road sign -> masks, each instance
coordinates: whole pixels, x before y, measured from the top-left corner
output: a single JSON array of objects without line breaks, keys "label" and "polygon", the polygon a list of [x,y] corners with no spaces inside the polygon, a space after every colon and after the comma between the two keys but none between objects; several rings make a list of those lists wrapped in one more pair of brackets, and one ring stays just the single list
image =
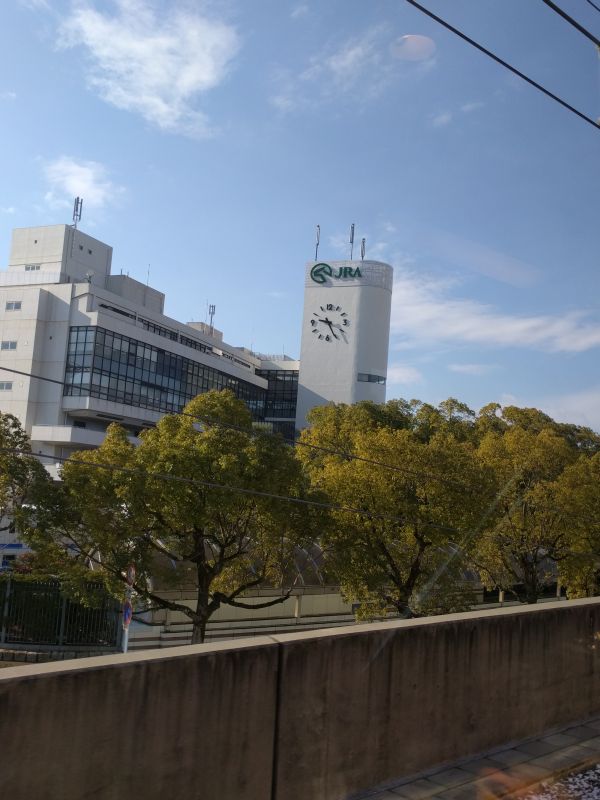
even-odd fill
[{"label": "road sign", "polygon": [[124,630],[127,630],[131,621],[133,613],[133,608],[130,600],[128,599],[124,601],[123,610],[123,618],[122,622]]}]

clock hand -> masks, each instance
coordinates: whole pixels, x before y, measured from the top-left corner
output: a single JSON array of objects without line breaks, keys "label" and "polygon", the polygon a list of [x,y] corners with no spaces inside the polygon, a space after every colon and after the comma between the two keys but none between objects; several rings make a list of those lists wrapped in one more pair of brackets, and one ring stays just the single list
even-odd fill
[{"label": "clock hand", "polygon": [[339,337],[334,333],[333,328],[332,322],[326,318],[325,323],[329,326],[331,333],[334,337],[334,338],[338,339]]}]

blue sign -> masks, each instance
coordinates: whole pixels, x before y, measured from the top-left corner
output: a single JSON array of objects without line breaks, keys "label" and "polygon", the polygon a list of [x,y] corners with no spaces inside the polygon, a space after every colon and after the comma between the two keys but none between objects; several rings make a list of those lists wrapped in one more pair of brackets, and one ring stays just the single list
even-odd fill
[{"label": "blue sign", "polygon": [[123,608],[123,628],[126,629],[128,628],[132,618],[133,612],[132,604],[130,600],[125,600]]}]

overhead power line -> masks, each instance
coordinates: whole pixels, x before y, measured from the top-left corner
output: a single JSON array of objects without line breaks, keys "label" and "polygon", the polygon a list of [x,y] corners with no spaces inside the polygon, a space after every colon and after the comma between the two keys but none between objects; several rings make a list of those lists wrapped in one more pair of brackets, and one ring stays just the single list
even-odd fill
[{"label": "overhead power line", "polygon": [[542,0],[543,3],[560,16],[592,42],[598,47],[600,47],[600,40],[573,18],[551,0]]},{"label": "overhead power line", "polygon": [[[469,493],[478,491],[458,482],[429,473],[389,464],[372,459],[310,443],[281,437],[285,443],[293,447],[300,446],[329,455],[337,456],[345,460],[353,460],[368,464],[415,477],[428,478],[449,486],[460,488]],[[213,425],[255,436],[268,435],[281,436],[269,431],[262,430],[248,429],[207,416],[201,416],[182,411],[176,413],[190,418],[200,423]],[[64,387],[66,383],[57,379],[53,379],[8,367],[0,366],[0,370],[43,381],[54,383]]]},{"label": "overhead power line", "polygon": [[376,513],[365,510],[312,500],[267,492],[259,490],[233,486],[194,478],[189,478],[168,473],[157,472],[110,463],[88,461],[71,457],[62,457],[40,452],[36,453],[18,448],[0,448],[0,453],[4,453],[25,456],[36,459],[48,459],[52,461],[79,465],[93,468],[118,471],[129,474],[146,476],[150,478],[180,483],[264,498],[277,500],[305,506],[310,506],[363,516],[372,519],[380,519],[404,524],[408,523],[419,524],[429,527],[454,533],[461,532],[457,528],[409,518]]},{"label": "overhead power line", "polygon": [[[464,539],[456,545],[462,549],[476,533],[480,532],[486,520],[493,512],[514,481],[515,475],[496,496],[478,526],[468,530],[439,524],[434,522],[405,517],[376,513],[362,509],[283,495],[192,478],[160,472],[153,472],[146,469],[134,468],[112,463],[94,462],[42,453],[35,454],[21,448],[0,448],[0,453],[16,455],[39,459],[43,458],[58,462],[65,462],[91,468],[123,472],[127,474],[140,475],[161,480],[199,486],[207,488],[276,500],[304,506],[309,506],[356,515],[368,518],[394,522],[401,524],[415,524],[454,534],[462,535]],[[598,524],[597,520],[570,513],[560,509],[541,506],[538,510],[562,515],[568,519],[588,520],[594,524]],[[511,508],[518,506],[518,499],[511,504]],[[583,551],[568,551],[580,555]],[[450,554],[449,561],[456,555]]]},{"label": "overhead power line", "polygon": [[586,0],[593,8],[600,12],[600,6],[596,5],[592,0]]},{"label": "overhead power line", "polygon": [[[262,429],[249,429],[219,420],[209,416],[201,416],[188,413],[184,411],[175,412],[190,418],[199,423],[212,425],[257,437],[266,435],[275,436],[282,439],[285,443],[292,447],[302,446],[318,452],[335,456],[347,461],[352,460],[415,477],[429,479],[442,484],[463,490],[467,494],[475,494],[488,489],[483,486],[471,486],[430,473],[389,464],[374,459],[370,459],[351,453],[297,440],[287,439],[278,434]],[[65,382],[57,379],[53,379],[8,367],[0,366],[0,370],[64,386]]]},{"label": "overhead power line", "polygon": [[522,72],[500,57],[471,38],[463,32],[429,10],[415,0],[407,0],[405,1],[478,50],[505,68],[566,109],[597,129],[600,128],[598,122],[585,114],[539,83]]}]

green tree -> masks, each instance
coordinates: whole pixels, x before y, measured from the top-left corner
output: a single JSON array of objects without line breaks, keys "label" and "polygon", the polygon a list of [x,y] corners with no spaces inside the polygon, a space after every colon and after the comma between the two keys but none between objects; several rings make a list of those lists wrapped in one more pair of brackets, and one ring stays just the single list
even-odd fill
[{"label": "green tree", "polygon": [[[401,616],[466,608],[472,601],[471,585],[465,580],[462,548],[469,545],[460,529],[471,530],[477,523],[486,506],[485,474],[475,461],[472,447],[446,434],[437,434],[428,442],[421,441],[412,431],[383,428],[350,429],[351,412],[339,406],[335,411],[323,413],[322,408],[311,416],[312,427],[302,433],[301,442],[315,447],[300,447],[300,453],[314,487],[326,493],[333,503],[355,511],[334,511],[321,539],[332,571],[339,581],[344,597],[361,604],[361,616],[376,616],[392,606]],[[345,452],[356,457],[350,459],[315,449],[330,441],[332,419],[346,433]],[[381,468],[374,462],[382,462],[396,469]]]},{"label": "green tree", "polygon": [[[285,601],[296,579],[294,560],[296,548],[308,539],[312,515],[304,507],[274,499],[266,494],[301,497],[304,489],[300,467],[293,452],[280,437],[254,431],[248,408],[229,391],[205,393],[189,403],[183,413],[163,417],[156,427],[143,433],[137,449],[128,441],[124,429],[112,424],[102,445],[95,451],[75,454],[63,467],[61,497],[52,525],[30,530],[29,538],[47,569],[60,577],[73,591],[81,593],[90,577],[101,580],[116,597],[122,595],[127,565],[134,562],[138,573],[134,587],[138,600],[150,607],[183,612],[193,623],[193,642],[203,641],[208,620],[222,604],[245,608],[263,608]],[[158,584],[166,588],[194,588],[198,595],[193,608],[164,596],[154,587]],[[246,591],[265,586],[276,587],[280,594],[266,601],[243,600]],[[221,487],[236,487],[240,492]]]},{"label": "green tree", "polygon": [[47,472],[41,464],[31,453],[31,447],[28,437],[17,418],[10,414],[0,413],[0,532],[15,533],[23,523],[24,515],[29,516],[34,508],[39,505],[48,493],[51,480]]},{"label": "green tree", "polygon": [[498,500],[494,517],[478,539],[473,561],[484,581],[490,588],[495,586],[515,593],[521,602],[536,603],[546,585],[556,579],[557,564],[567,556],[572,544],[572,527],[567,518],[556,483],[565,468],[577,458],[577,454],[567,441],[550,426],[537,431],[537,424],[528,424],[527,429],[514,424],[503,433],[490,432],[485,435],[478,449],[478,455],[484,465],[491,469],[495,477]]},{"label": "green tree", "polygon": [[573,464],[566,468],[556,483],[557,494],[562,507],[565,511],[571,532],[571,549],[568,555],[559,565],[560,582],[566,587],[569,598],[600,595],[600,453],[596,453],[592,458],[583,455]]}]

